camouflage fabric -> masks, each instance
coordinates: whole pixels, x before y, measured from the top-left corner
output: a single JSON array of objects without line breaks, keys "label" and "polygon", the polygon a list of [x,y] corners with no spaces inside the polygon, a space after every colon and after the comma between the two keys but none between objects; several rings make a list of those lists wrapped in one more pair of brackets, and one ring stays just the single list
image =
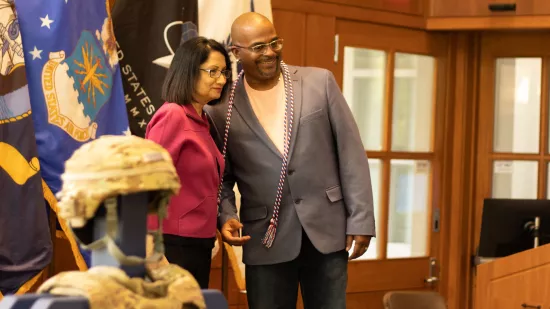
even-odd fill
[{"label": "camouflage fabric", "polygon": [[173,263],[150,271],[151,282],[138,278],[129,278],[120,268],[101,266],[94,267],[86,272],[73,271],[61,273],[49,279],[40,286],[37,293],[47,293],[57,295],[86,297],[89,301],[91,309],[107,308],[114,309],[120,309],[133,308],[137,309],[174,308],[180,309],[190,305],[191,308],[205,309],[206,307],[199,285],[190,273]]},{"label": "camouflage fabric", "polygon": [[68,221],[72,228],[83,227],[88,220],[93,217],[97,209],[102,202],[109,197],[147,191],[158,191],[165,192],[167,197],[178,193],[180,188],[180,182],[171,158],[168,152],[161,146],[151,141],[135,136],[112,136],[106,135],[84,145],[77,150],[73,154],[65,164],[65,171],[61,178],[63,182],[62,190],[58,193],[59,203],[59,215]]}]

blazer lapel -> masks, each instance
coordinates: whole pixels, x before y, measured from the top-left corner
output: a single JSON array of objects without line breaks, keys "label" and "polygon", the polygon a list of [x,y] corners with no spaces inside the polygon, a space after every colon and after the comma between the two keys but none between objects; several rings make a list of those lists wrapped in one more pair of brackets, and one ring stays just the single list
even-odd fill
[{"label": "blazer lapel", "polygon": [[289,69],[292,81],[294,101],[294,113],[292,127],[291,135],[291,139],[289,149],[288,159],[289,163],[293,152],[298,132],[299,128],[302,109],[302,81],[301,76],[297,74],[298,69],[289,66]]},{"label": "blazer lapel", "polygon": [[243,83],[243,77],[239,82],[235,90],[234,106],[237,110],[241,116],[244,121],[253,132],[257,135],[259,139],[263,142],[277,155],[282,159],[282,154],[278,150],[269,137],[264,129],[261,125],[253,110],[251,105]]}]

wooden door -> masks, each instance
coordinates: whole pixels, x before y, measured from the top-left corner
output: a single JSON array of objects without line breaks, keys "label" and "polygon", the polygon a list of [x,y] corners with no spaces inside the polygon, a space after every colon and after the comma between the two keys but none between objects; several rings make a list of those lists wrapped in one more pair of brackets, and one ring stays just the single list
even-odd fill
[{"label": "wooden door", "polygon": [[549,107],[549,82],[550,46],[543,43],[550,40],[550,34],[542,32],[486,33],[482,37],[478,130],[477,177],[475,201],[475,237],[473,253],[476,249],[479,241],[483,203],[484,198],[546,199],[550,197],[549,166],[550,161],[549,144]]},{"label": "wooden door", "polygon": [[373,9],[407,14],[416,15],[423,15],[425,8],[424,6],[428,3],[424,0],[315,0],[318,1],[332,3],[355,7]]},{"label": "wooden door", "polygon": [[478,179],[476,199],[476,236],[479,237],[483,199],[488,197],[542,199],[549,197],[548,166],[550,160],[549,147],[548,120],[549,86],[548,73],[550,54],[550,47],[542,43],[550,39],[550,33],[489,33],[482,35],[482,45],[479,101],[480,99],[478,139]]},{"label": "wooden door", "polygon": [[359,260],[349,263],[348,308],[382,308],[382,297],[387,291],[437,289],[440,265],[439,252],[444,248],[439,240],[442,200],[443,147],[445,103],[445,74],[448,48],[446,36],[407,29],[338,20],[336,26],[338,47],[337,66],[334,73],[341,82],[343,92],[357,122],[370,164],[377,232],[366,254]]}]

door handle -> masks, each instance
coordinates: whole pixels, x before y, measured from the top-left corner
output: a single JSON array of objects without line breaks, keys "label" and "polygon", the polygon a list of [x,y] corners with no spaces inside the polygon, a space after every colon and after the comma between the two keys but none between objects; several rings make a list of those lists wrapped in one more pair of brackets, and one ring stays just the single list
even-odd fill
[{"label": "door handle", "polygon": [[488,7],[490,11],[495,12],[499,12],[516,11],[516,4],[514,3],[495,3],[493,4],[489,4]]},{"label": "door handle", "polygon": [[429,261],[429,273],[428,277],[424,279],[424,282],[431,285],[438,282],[439,280],[439,278],[435,275],[437,274],[437,270],[436,259],[432,257]]},{"label": "door handle", "polygon": [[530,305],[523,303],[522,306],[522,308],[529,308],[538,309],[542,309],[542,306],[538,305],[534,306],[536,305]]}]

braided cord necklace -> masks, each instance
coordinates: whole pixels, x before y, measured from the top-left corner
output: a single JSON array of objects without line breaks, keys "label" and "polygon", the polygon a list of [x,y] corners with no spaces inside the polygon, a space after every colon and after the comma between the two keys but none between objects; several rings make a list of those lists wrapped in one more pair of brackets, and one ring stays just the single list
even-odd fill
[{"label": "braided cord necklace", "polygon": [[[292,84],[289,71],[287,65],[281,60],[281,66],[283,70],[283,75],[285,95],[284,131],[284,143],[282,164],[279,181],[277,188],[274,206],[273,215],[266,233],[262,239],[262,244],[268,248],[271,247],[275,238],[278,225],[279,210],[282,198],[284,184],[288,163],[288,156],[293,122],[294,108],[294,100]],[[235,94],[237,84],[244,74],[242,69],[237,78],[233,83],[230,91],[224,136],[222,153],[224,160],[226,159],[227,144]],[[221,201],[221,192],[223,184],[223,172],[221,178],[218,193],[218,215]]]}]

